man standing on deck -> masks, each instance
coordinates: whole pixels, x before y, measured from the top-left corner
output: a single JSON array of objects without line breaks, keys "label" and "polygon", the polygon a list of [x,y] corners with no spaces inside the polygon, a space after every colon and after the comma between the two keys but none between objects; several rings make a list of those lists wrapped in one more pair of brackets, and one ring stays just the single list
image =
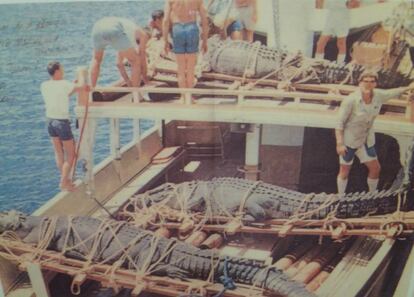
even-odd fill
[{"label": "man standing on deck", "polygon": [[316,8],[318,9],[327,8],[327,15],[324,27],[318,40],[317,43],[315,58],[322,59],[324,58],[325,47],[332,36],[336,36],[337,40],[338,53],[337,60],[338,63],[344,63],[346,56],[346,40],[350,25],[350,21],[349,8],[359,7],[359,0],[316,0]]},{"label": "man standing on deck", "polygon": [[257,0],[233,0],[233,6],[229,18],[241,22],[243,32],[242,36],[245,36],[242,38],[250,42],[254,42],[253,41],[254,32],[257,21]]},{"label": "man standing on deck", "polygon": [[[145,83],[147,82],[146,65],[146,55],[145,50],[148,37],[144,30],[137,25],[132,21],[128,19],[116,17],[106,17],[97,21],[94,25],[92,30],[93,52],[93,57],[91,69],[91,81],[92,87],[96,86],[100,71],[100,66],[103,59],[105,47],[110,44],[117,52],[117,60],[116,64],[123,79],[129,87],[138,87],[141,81],[141,73]],[[124,63],[124,59],[127,59],[131,66],[131,77],[128,76]]]},{"label": "man standing on deck", "polygon": [[221,33],[221,38],[226,39],[229,35],[232,40],[243,40],[242,32],[244,28],[240,20],[236,20],[229,18],[230,12],[233,6],[232,4],[233,0],[209,0],[207,6],[207,10],[214,25],[220,29]]},{"label": "man standing on deck", "polygon": [[168,35],[170,28],[170,24],[172,24],[173,51],[176,56],[177,66],[178,86],[181,88],[192,88],[195,83],[195,78],[194,74],[196,65],[200,39],[199,30],[197,23],[197,14],[200,15],[202,27],[202,42],[201,46],[203,54],[207,52],[208,25],[207,18],[207,13],[202,0],[166,0],[165,8],[164,10],[165,14],[163,27],[165,47],[166,54],[169,50]]},{"label": "man standing on deck", "polygon": [[60,185],[61,190],[73,191],[73,186],[70,175],[75,157],[75,143],[71,129],[69,119],[69,98],[73,93],[83,89],[89,92],[90,86],[77,86],[73,83],[64,79],[64,70],[62,65],[58,62],[49,62],[47,70],[52,79],[46,81],[41,84],[41,92],[43,96],[46,107],[47,127],[49,135],[51,138],[54,149],[56,162],[58,168],[61,174]]},{"label": "man standing on deck", "polygon": [[375,89],[378,77],[375,72],[366,71],[359,77],[359,89],[345,98],[341,104],[338,115],[338,120],[335,132],[336,138],[336,148],[340,161],[340,169],[337,178],[338,193],[345,194],[349,174],[353,161],[355,155],[359,158],[360,162],[365,164],[368,169],[368,173],[367,182],[369,191],[376,191],[380,172],[380,165],[378,161],[375,146],[375,137],[373,129],[373,124],[376,117],[379,113],[383,103],[392,98],[397,97],[407,90],[414,88],[414,81],[410,86],[386,90]]}]

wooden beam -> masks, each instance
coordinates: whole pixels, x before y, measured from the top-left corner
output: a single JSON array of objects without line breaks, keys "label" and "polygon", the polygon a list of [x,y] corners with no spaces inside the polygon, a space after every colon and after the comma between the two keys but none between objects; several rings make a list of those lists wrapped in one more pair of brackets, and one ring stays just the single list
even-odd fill
[{"label": "wooden beam", "polygon": [[36,297],[49,297],[50,295],[49,291],[42,274],[41,267],[39,264],[29,262],[24,264],[27,270],[33,289],[36,295]]},{"label": "wooden beam", "polygon": [[[191,120],[198,121],[210,121],[214,119],[221,122],[242,123],[273,124],[288,126],[315,127],[320,128],[336,128],[337,116],[336,111],[326,110],[324,105],[300,103],[300,106],[281,106],[274,102],[267,100],[246,100],[242,105],[225,104],[221,104],[219,108],[213,105],[197,104],[186,105],[161,102],[159,103],[141,103],[138,105],[131,103],[124,102],[120,103],[116,102],[100,103],[94,101],[89,108],[89,118],[138,118],[161,119]],[[403,135],[414,136],[414,124],[404,117],[404,115],[399,116],[379,115],[374,122],[374,131],[394,135]],[[77,116],[81,116],[86,112],[84,108],[79,106],[75,109]]]},{"label": "wooden beam", "polygon": [[[113,270],[110,265],[92,264],[93,268],[84,272],[84,276],[79,277],[81,283],[85,279],[93,280],[107,286],[129,288],[138,293],[141,289],[151,293],[161,294],[167,296],[178,296],[184,294],[192,289],[203,287],[208,296],[216,294],[222,291],[223,287],[221,284],[211,283],[206,281],[189,279],[185,281],[163,277],[147,275],[145,276],[132,270],[120,268]],[[67,258],[56,252],[52,251],[45,253],[41,253],[39,249],[30,245],[20,242],[12,241],[4,239],[0,239],[1,243],[0,248],[0,255],[5,257],[10,256],[6,251],[1,248],[7,246],[7,250],[18,256],[29,253],[38,253],[40,264],[36,264],[39,268],[73,276],[79,275],[79,269],[83,268],[85,263],[79,260]],[[228,290],[221,296],[234,297],[263,296],[264,290],[246,285],[238,284],[236,290]],[[24,257],[13,257],[12,261],[24,261]],[[39,295],[36,297],[47,297],[47,295]],[[24,264],[22,267],[27,268]]]},{"label": "wooden beam", "polygon": [[110,151],[112,158],[118,160],[121,158],[120,151],[120,134],[119,119],[110,119]]}]

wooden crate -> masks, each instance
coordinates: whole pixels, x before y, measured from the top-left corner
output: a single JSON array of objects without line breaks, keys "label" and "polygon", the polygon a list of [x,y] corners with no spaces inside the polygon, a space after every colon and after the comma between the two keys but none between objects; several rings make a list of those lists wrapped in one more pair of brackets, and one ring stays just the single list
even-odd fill
[{"label": "wooden crate", "polygon": [[385,58],[387,46],[384,44],[380,44],[368,42],[358,42],[353,45],[352,52],[352,58],[354,62],[367,66],[376,67],[383,67],[385,62]]}]

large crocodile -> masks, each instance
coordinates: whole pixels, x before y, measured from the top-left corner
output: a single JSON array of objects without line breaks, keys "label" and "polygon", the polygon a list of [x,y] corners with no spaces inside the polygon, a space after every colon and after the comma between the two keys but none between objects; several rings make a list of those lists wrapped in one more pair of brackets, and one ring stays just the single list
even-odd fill
[{"label": "large crocodile", "polygon": [[180,211],[184,213],[199,212],[209,216],[232,215],[241,215],[246,223],[250,221],[261,221],[269,219],[288,219],[294,216],[304,219],[323,219],[330,215],[334,215],[338,218],[354,218],[369,215],[378,215],[392,213],[398,209],[402,211],[413,210],[414,204],[414,138],[407,153],[407,161],[396,176],[390,188],[386,190],[369,192],[341,194],[311,193],[307,194],[259,181],[228,177],[216,178],[209,181],[202,181],[198,180],[176,184],[166,183],[144,193],[138,194],[132,197],[124,209],[133,212],[139,211],[143,208],[156,204],[161,204]]},{"label": "large crocodile", "polygon": [[[346,65],[340,64],[326,60],[316,59],[309,58],[300,53],[292,53],[263,45],[258,42],[250,43],[245,41],[221,40],[218,35],[214,35],[208,39],[208,52],[204,56],[203,70],[237,76],[243,76],[257,78],[268,76],[280,81],[307,83],[346,84],[357,85],[359,77],[366,67],[361,65],[351,63]],[[378,69],[378,88],[391,88],[408,85],[412,80],[409,75],[403,74],[397,71],[391,71],[383,69]]]},{"label": "large crocodile", "polygon": [[123,222],[112,221],[104,222],[98,219],[87,217],[60,217],[56,219],[45,217],[28,216],[17,212],[0,213],[0,234],[6,231],[12,231],[26,243],[35,244],[47,241],[47,249],[62,252],[68,257],[83,260],[91,259],[92,263],[103,262],[108,265],[122,261],[122,267],[138,270],[156,275],[183,278],[208,279],[210,272],[214,269],[213,277],[215,281],[220,281],[220,277],[227,275],[235,282],[259,286],[281,296],[298,297],[311,297],[315,295],[307,291],[303,285],[291,280],[279,270],[266,267],[257,261],[233,257],[221,258],[212,250],[202,250],[175,240],[157,237],[151,232]]},{"label": "large crocodile", "polygon": [[[397,180],[391,189],[378,192],[353,193],[345,195],[320,193],[316,194],[306,194],[269,184],[242,179],[227,177],[223,178],[216,178],[209,181],[194,181],[177,184],[167,183],[132,198],[126,209],[134,212],[139,210],[144,204],[148,206],[158,203],[162,203],[174,209],[186,212],[200,212],[215,216],[242,213],[246,221],[262,221],[268,219],[287,219],[295,215],[307,214],[303,219],[323,219],[329,214],[334,214],[339,218],[363,217],[368,214],[384,214],[391,213],[397,210],[399,196],[404,196],[407,186],[403,187],[399,186]],[[411,199],[407,199],[400,209],[404,210]],[[402,175],[398,178],[401,184]]]}]

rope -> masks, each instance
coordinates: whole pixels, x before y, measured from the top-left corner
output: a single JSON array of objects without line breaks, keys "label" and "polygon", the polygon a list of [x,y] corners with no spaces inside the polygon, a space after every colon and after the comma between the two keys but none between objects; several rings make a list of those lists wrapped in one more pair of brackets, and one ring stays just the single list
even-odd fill
[{"label": "rope", "polygon": [[224,260],[224,264],[223,275],[219,277],[220,280],[224,287],[223,288],[219,293],[213,296],[214,297],[219,297],[223,296],[226,290],[232,290],[236,289],[236,286],[232,278],[230,276],[229,278],[228,269],[228,257],[226,256]]},{"label": "rope", "polygon": [[241,200],[241,202],[239,208],[239,215],[244,213],[245,204],[248,198],[252,193],[252,191],[256,189],[262,182],[260,181],[256,181],[248,190],[245,194]]},{"label": "rope", "polygon": [[253,76],[255,72],[254,69],[257,59],[260,48],[260,42],[256,41],[257,42],[254,42],[249,51],[246,64],[245,67],[241,81],[243,85],[247,77],[249,77]]}]

